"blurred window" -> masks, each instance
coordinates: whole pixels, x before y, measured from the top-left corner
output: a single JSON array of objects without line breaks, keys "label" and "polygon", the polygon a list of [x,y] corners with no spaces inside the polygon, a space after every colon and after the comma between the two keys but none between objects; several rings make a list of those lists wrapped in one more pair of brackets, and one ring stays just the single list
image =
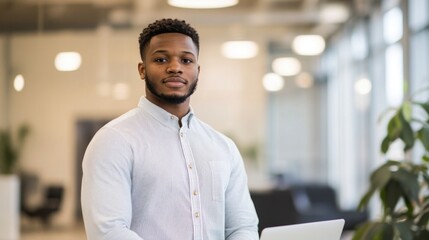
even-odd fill
[{"label": "blurred window", "polygon": [[399,6],[391,9],[384,13],[383,18],[383,34],[384,40],[387,44],[391,44],[396,42],[400,40],[402,38],[403,34],[403,16],[402,11],[399,7]]},{"label": "blurred window", "polygon": [[410,36],[410,60],[409,67],[410,65],[411,84],[411,92],[414,92],[429,85],[429,69],[427,65],[429,62],[429,29],[424,30],[426,31],[421,31]]},{"label": "blurred window", "polygon": [[385,64],[386,62],[385,71],[385,82],[387,102],[389,106],[394,107],[398,107],[401,103],[403,99],[404,84],[403,81],[403,50],[401,45],[398,43],[387,47],[385,54]]},{"label": "blurred window", "polygon": [[363,20],[357,24],[355,26],[351,35],[351,41],[352,51],[353,57],[357,60],[361,60],[365,59],[368,55],[368,41],[367,34]]},{"label": "blurred window", "polygon": [[429,24],[429,1],[427,0],[410,0],[409,3],[409,24],[412,31],[417,31],[422,29],[428,26]]}]

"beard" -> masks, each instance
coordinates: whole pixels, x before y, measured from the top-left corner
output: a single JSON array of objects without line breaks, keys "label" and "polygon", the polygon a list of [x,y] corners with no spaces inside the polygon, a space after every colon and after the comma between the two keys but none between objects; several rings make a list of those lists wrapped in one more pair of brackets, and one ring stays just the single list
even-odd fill
[{"label": "beard", "polygon": [[180,104],[186,101],[195,91],[197,86],[198,78],[191,84],[189,89],[187,93],[183,95],[167,95],[162,93],[158,91],[153,83],[147,75],[146,73],[145,75],[145,83],[148,90],[155,96],[159,99],[165,102],[173,104]]}]

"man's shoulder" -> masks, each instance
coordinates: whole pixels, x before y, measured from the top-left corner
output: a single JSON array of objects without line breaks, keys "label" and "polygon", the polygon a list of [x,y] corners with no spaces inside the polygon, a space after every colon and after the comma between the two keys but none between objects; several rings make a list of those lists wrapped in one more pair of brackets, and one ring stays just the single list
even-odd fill
[{"label": "man's shoulder", "polygon": [[110,128],[120,128],[128,125],[135,121],[136,118],[139,114],[139,109],[137,108],[133,108],[135,109],[132,109],[115,118],[106,124],[105,127]]}]

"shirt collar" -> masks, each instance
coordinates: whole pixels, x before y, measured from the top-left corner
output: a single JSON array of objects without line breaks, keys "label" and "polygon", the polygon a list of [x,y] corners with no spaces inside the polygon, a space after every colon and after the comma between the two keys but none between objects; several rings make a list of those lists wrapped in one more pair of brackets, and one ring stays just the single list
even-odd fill
[{"label": "shirt collar", "polygon": [[[149,101],[146,97],[141,97],[139,102],[138,107],[149,113],[151,115],[158,121],[162,123],[167,126],[169,126],[175,128],[179,128],[178,121],[178,117],[170,113],[158,106]],[[182,123],[182,126],[185,126],[184,122],[189,129],[190,127],[191,121],[194,115],[194,111],[193,111],[192,107],[190,107],[190,111],[181,119]]]}]

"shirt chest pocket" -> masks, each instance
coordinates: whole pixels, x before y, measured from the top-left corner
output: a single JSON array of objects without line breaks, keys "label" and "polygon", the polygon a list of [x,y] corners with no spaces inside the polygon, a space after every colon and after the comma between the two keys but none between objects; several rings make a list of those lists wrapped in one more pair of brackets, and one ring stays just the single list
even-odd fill
[{"label": "shirt chest pocket", "polygon": [[224,161],[210,161],[211,179],[212,195],[212,199],[215,201],[224,202],[225,196],[225,192],[229,181],[230,171],[229,165],[228,162]]}]

